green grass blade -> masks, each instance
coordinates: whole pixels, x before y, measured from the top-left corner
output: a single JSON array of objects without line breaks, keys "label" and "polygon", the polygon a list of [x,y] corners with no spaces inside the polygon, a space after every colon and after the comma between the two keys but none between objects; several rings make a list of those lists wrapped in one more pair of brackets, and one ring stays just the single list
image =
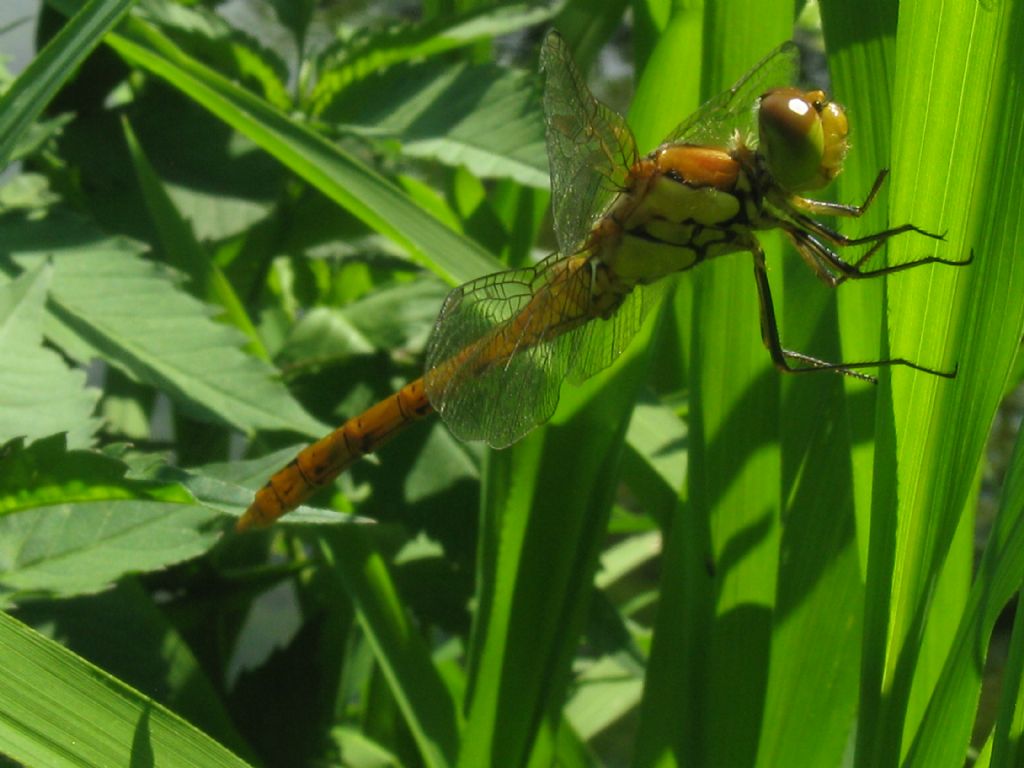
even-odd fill
[{"label": "green grass blade", "polygon": [[428,650],[405,611],[383,557],[371,547],[364,534],[354,526],[346,526],[345,531],[335,530],[327,534],[330,549],[324,548],[325,556],[338,570],[355,604],[359,620],[373,647],[374,652],[416,742],[425,765],[434,767],[452,765],[457,747],[458,715],[456,706],[432,662]]},{"label": "green grass blade", "polygon": [[238,87],[193,59],[151,27],[129,16],[119,34],[110,34],[105,41],[129,62],[150,71],[198,102],[212,113],[252,140],[298,175],[371,227],[408,249],[419,262],[452,282],[462,282],[483,273],[496,270],[497,262],[473,242],[453,232],[413,203],[405,193],[367,166],[242,88]]},{"label": "green grass blade", "polygon": [[209,766],[213,768],[248,765],[222,746],[152,700],[119,682],[108,674],[3,613],[0,613],[0,654],[4,659],[4,675],[0,677],[0,752],[24,764],[58,768],[87,765],[133,765],[141,763],[165,766]]},{"label": "green grass blade", "polygon": [[[641,706],[641,718],[635,753],[636,765],[653,765],[668,751],[692,746],[692,733],[686,724],[692,721],[692,697],[701,684],[694,674],[692,654],[705,647],[701,633],[707,625],[694,619],[700,604],[702,615],[708,607],[703,601],[707,594],[707,573],[702,564],[706,562],[708,537],[707,517],[675,513],[665,547],[659,606]],[[657,140],[699,105],[701,96],[696,62],[692,60],[693,52],[701,52],[703,12],[679,11],[671,17],[649,55],[649,66],[638,86],[634,113],[657,126],[647,132],[645,144]],[[684,72],[686,76],[677,115],[668,115],[659,91],[669,73]],[[689,316],[680,319],[676,337],[689,337]],[[693,434],[691,426],[687,478],[692,471]]]},{"label": "green grass blade", "polygon": [[[991,566],[1002,569],[1000,584],[1011,594],[1018,589],[1024,578],[1024,524],[1021,513],[1024,509],[1024,441],[1018,436],[1000,506],[1000,518],[989,547],[993,554],[987,551],[979,573],[988,576]],[[992,765],[1004,768],[1020,765],[1024,762],[1024,645],[1024,611],[1016,611],[1010,643],[1010,652],[1004,672],[1003,688],[997,721],[991,740]],[[982,631],[990,629],[988,621],[995,618],[1002,606],[998,604],[999,598],[1009,596],[991,589],[992,594]],[[978,665],[972,663],[967,669],[975,688]],[[979,578],[975,586],[980,590],[984,585],[995,582],[995,578],[983,580]],[[1007,542],[997,550],[996,543]],[[966,696],[950,697],[962,701]],[[940,700],[941,688],[935,699]]]},{"label": "green grass blade", "polygon": [[[784,530],[780,544],[780,570],[772,633],[770,666],[757,759],[759,765],[839,764],[855,724],[864,595],[862,579],[864,556],[858,544],[858,519],[865,527],[870,500],[873,443],[867,433],[874,414],[874,389],[864,383],[827,375],[782,378],[782,490]],[[863,200],[887,154],[889,112],[882,45],[887,13],[878,3],[855,6],[827,2],[822,5],[832,86],[829,95],[849,109],[853,145],[838,186],[813,196],[855,203]],[[878,360],[882,286],[876,281],[846,284],[833,292],[822,286],[792,250],[787,250],[782,282],[785,288],[784,336],[787,346],[830,360]],[[885,228],[884,206],[876,206],[862,222],[843,222],[840,230],[851,235]]]},{"label": "green grass blade", "polygon": [[191,290],[197,297],[221,308],[226,322],[236,328],[248,338],[247,351],[264,360],[269,361],[269,355],[234,289],[224,274],[203,249],[185,219],[175,207],[155,170],[151,165],[128,122],[124,120],[125,139],[148,210],[161,240],[161,249],[170,264],[180,270],[188,277]]},{"label": "green grass blade", "polygon": [[[853,468],[850,457],[851,437],[842,382],[836,377],[818,375],[783,382],[783,437],[784,527],[780,542],[778,587],[772,622],[769,668],[757,758],[759,765],[838,765],[847,746],[854,720],[858,687],[858,659],[864,596],[858,555],[853,496]],[[815,302],[802,296],[799,310],[814,317]],[[792,269],[804,271],[804,264],[794,263]],[[786,271],[787,290],[794,285]],[[835,328],[834,315],[828,318],[830,327]],[[821,334],[812,334],[820,345]]]},{"label": "green grass blade", "polygon": [[[936,248],[940,255],[956,260],[975,250],[976,262],[968,268],[922,268],[889,280],[890,352],[948,370],[959,361],[959,374],[955,383],[904,370],[892,370],[892,392],[883,386],[879,426],[886,450],[877,454],[868,591],[861,727],[858,733],[858,760],[865,765],[894,765],[909,747],[916,728],[915,700],[929,694],[931,670],[919,662],[930,653],[919,640],[946,556],[964,558],[964,552],[950,547],[971,493],[986,437],[1016,354],[1024,317],[1024,276],[1013,267],[1008,244],[1016,242],[1017,217],[1022,204],[1019,180],[1006,171],[1017,159],[1019,127],[1001,121],[1019,99],[1009,65],[1014,31],[1010,7],[957,6],[923,2],[901,5],[896,66],[896,103],[914,106],[895,112],[893,176],[901,181],[892,191],[893,221],[911,221],[931,231],[948,231],[948,246]],[[921,256],[918,244],[903,238],[890,246],[891,261],[897,263]],[[959,607],[942,605],[945,622],[958,613]],[[946,733],[951,741],[962,734]]]},{"label": "green grass blade", "polygon": [[[615,491],[625,424],[648,363],[645,351],[652,328],[648,326],[616,367],[582,387],[563,387],[561,405],[550,427],[531,435],[508,451],[492,455],[485,478],[484,523],[481,533],[481,596],[474,631],[470,709],[460,763],[467,766],[520,761],[529,753],[531,765],[553,760],[570,663],[578,641],[598,553],[604,537],[608,510]],[[565,30],[567,40],[574,37],[572,29]]]},{"label": "green grass blade", "polygon": [[92,0],[81,8],[35,58],[0,100],[0,169],[7,165],[20,139],[67,79],[75,73],[79,65],[133,5],[136,0]]},{"label": "green grass blade", "polygon": [[[653,765],[667,753],[689,756],[696,764],[740,764],[752,761],[757,747],[759,717],[755,714],[763,705],[767,645],[776,586],[779,501],[778,380],[759,338],[756,294],[747,258],[740,254],[709,265],[683,278],[693,282],[695,299],[692,314],[680,318],[676,337],[691,337],[693,362],[688,508],[674,520],[666,547],[660,607],[652,645],[637,758],[638,765]],[[792,32],[791,6],[735,3],[706,8],[702,31],[690,15],[673,17],[650,60],[659,60],[658,46],[693,50],[703,36],[703,97],[718,93]]]},{"label": "green grass blade", "polygon": [[[897,7],[885,0],[875,0],[857,5],[835,0],[824,0],[821,9],[833,96],[847,108],[851,121],[851,149],[833,191],[838,201],[858,203],[864,199],[881,169],[890,167],[893,63]],[[858,531],[857,539],[861,572],[866,573],[875,441],[867,438],[875,421],[876,390],[853,380],[845,380],[847,416],[851,431],[850,460],[852,464],[854,505]],[[842,347],[838,357],[845,360],[880,360],[885,290],[884,280],[849,281],[835,291]],[[877,200],[861,219],[843,221],[841,228],[844,233],[854,237],[880,231],[889,226],[888,201],[892,187],[902,181],[891,177],[880,191]]]},{"label": "green grass blade", "polygon": [[[979,701],[988,643],[1000,614],[1024,581],[1024,441],[1018,438],[1007,475],[998,515],[963,612],[956,616],[955,636],[951,640],[951,647],[905,761],[905,766],[927,766],[958,761],[964,754]],[[1020,643],[1011,642],[1010,659],[1004,671],[1005,676],[997,736],[993,744],[993,762],[997,764],[1008,757],[1008,753],[1019,749],[1019,741],[1010,733],[1019,728],[1018,698],[1020,694]],[[1019,626],[1015,626],[1013,639],[1019,641]],[[1019,760],[1009,760],[1006,765],[1019,764]]]},{"label": "green grass blade", "polygon": [[[863,560],[858,541],[858,521],[866,521],[870,498],[873,443],[864,426],[873,423],[875,388],[861,382],[824,374],[782,378],[782,490],[784,530],[780,545],[780,570],[772,633],[770,668],[758,756],[759,765],[838,764],[847,748],[855,722],[863,606]],[[885,161],[877,159],[885,149],[889,116],[879,44],[886,15],[876,4],[842,9],[856,19],[845,19],[834,36],[826,25],[828,66],[834,76],[830,96],[849,109],[853,146],[838,187],[813,196],[859,204]],[[784,335],[787,346],[830,360],[878,360],[882,288],[877,282],[844,285],[834,291],[822,286],[792,250],[786,249],[782,283],[785,287]],[[885,228],[884,209],[874,208],[869,221],[840,225],[845,234],[865,233]],[[872,44],[866,51],[849,38],[867,35],[856,22],[860,16],[870,17]],[[874,82],[870,103],[857,105],[856,98]],[[822,4],[826,24],[833,4]],[[851,58],[858,69],[856,76],[848,70]]]},{"label": "green grass blade", "polygon": [[[170,609],[167,603],[156,600],[147,592],[141,579],[127,578],[100,594],[52,601],[35,601],[18,606],[15,617],[137,690],[151,693],[163,704],[241,756],[249,757],[245,741],[236,730],[221,685],[208,677],[209,669],[200,663],[182,630],[188,622],[182,620],[180,607]],[[201,615],[206,608],[193,599],[186,609]]]},{"label": "green grass blade", "polygon": [[[481,532],[481,598],[474,628],[473,685],[460,765],[471,766],[504,761],[520,762],[534,749],[531,759],[543,765],[542,750],[554,748],[570,666],[582,626],[615,489],[627,415],[642,381],[646,364],[645,343],[652,329],[648,327],[612,369],[581,387],[563,389],[563,404],[549,426],[533,433],[511,449],[492,454],[485,473],[484,522]],[[530,747],[539,731],[539,746]]]}]

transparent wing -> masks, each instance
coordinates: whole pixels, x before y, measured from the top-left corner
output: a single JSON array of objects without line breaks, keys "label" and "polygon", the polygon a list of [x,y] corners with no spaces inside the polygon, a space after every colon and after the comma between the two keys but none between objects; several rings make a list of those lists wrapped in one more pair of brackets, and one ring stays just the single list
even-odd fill
[{"label": "transparent wing", "polygon": [[534,267],[507,271],[474,280],[452,291],[444,304],[427,347],[426,391],[431,402],[455,436],[463,440],[482,440],[496,448],[506,447],[551,417],[557,404],[561,384],[571,366],[574,350],[560,341],[564,334],[589,318],[590,290],[589,268],[569,271],[569,260],[555,254]]},{"label": "transparent wing", "polygon": [[496,449],[508,446],[551,417],[558,403],[561,383],[567,377],[578,383],[610,365],[632,341],[650,310],[657,305],[671,279],[635,288],[608,319],[593,316],[592,271],[585,258],[564,258],[555,254],[533,268],[511,270],[481,278],[453,290],[445,302],[428,345],[425,384],[428,397],[453,433],[462,440],[483,440]]},{"label": "transparent wing", "polygon": [[603,212],[614,195],[620,191],[629,168],[637,159],[635,140],[623,117],[594,98],[572,58],[562,36],[552,29],[545,39],[540,55],[541,67],[545,75],[543,97],[547,149],[550,165],[554,227],[560,250],[564,255],[577,251],[589,233],[594,220]]},{"label": "transparent wing", "polygon": [[757,134],[755,105],[760,96],[771,89],[792,85],[799,75],[799,48],[788,40],[770,53],[736,82],[731,88],[707,102],[683,122],[665,139],[665,143],[682,142],[699,145],[718,146],[725,145],[737,130],[742,137],[756,141]]},{"label": "transparent wing", "polygon": [[637,285],[613,315],[607,319],[598,318],[576,329],[566,338],[576,351],[568,378],[574,384],[578,384],[608,367],[624,352],[638,332],[650,311],[659,305],[663,296],[676,280],[672,275],[647,285]]}]

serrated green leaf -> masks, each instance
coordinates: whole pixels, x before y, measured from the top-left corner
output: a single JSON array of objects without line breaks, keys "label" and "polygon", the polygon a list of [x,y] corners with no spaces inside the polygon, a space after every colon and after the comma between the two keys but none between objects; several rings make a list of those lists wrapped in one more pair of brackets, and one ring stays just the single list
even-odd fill
[{"label": "serrated green leaf", "polygon": [[316,366],[347,359],[354,355],[367,355],[382,350],[407,350],[412,354],[422,349],[436,319],[437,312],[449,289],[437,280],[415,280],[380,289],[342,308],[316,307],[306,314],[294,325],[277,358],[278,364],[285,369]]},{"label": "serrated green leaf", "polygon": [[[150,26],[130,17],[122,27],[122,34],[107,36],[106,42],[133,64],[148,69],[182,91],[258,144],[307,181],[372,228],[393,239],[411,252],[413,257],[448,280],[460,282],[496,269],[497,262],[474,243],[454,233],[410,201],[399,189],[366,165],[272,107],[189,57]],[[62,7],[69,6],[68,0],[52,0]]]},{"label": "serrated green leaf", "polygon": [[344,92],[344,98],[324,110],[323,119],[342,123],[341,127],[367,136],[394,138],[402,144],[403,152],[412,156],[432,158],[450,165],[463,165],[478,178],[508,178],[533,187],[548,188],[548,173],[541,113],[534,74],[512,71],[489,64],[472,66],[440,62],[392,67],[383,73],[367,77]]},{"label": "serrated green leaf", "polygon": [[394,349],[398,348],[421,349],[433,327],[439,309],[448,293],[448,288],[438,280],[431,278],[382,288],[346,307],[345,311],[354,326],[372,343],[381,349]]},{"label": "serrated green leaf", "polygon": [[84,361],[97,355],[134,378],[168,393],[183,409],[204,420],[227,424],[250,434],[258,429],[289,429],[315,436],[326,431],[325,425],[307,415],[274,377],[273,368],[241,352],[242,337],[234,330],[211,321],[209,310],[179,288],[168,271],[138,257],[139,248],[122,239],[101,239],[96,232],[57,214],[40,221],[9,216],[0,219],[0,250],[26,270],[48,260],[53,263],[53,282],[50,297],[51,321],[45,332],[68,352]]},{"label": "serrated green leaf", "polygon": [[150,2],[140,4],[140,15],[155,23],[192,55],[208,64],[237,82],[258,93],[277,108],[285,110],[292,108],[292,99],[287,88],[288,68],[277,51],[264,45],[245,30],[233,26],[211,10],[198,4],[190,7],[180,3]]},{"label": "serrated green leaf", "polygon": [[154,482],[125,478],[125,464],[100,453],[80,450],[68,450],[64,435],[60,434],[36,441],[26,448],[22,439],[12,440],[0,449],[0,465],[3,469],[0,479],[0,514],[10,514],[39,507],[84,502],[122,500],[140,500],[187,504],[193,501],[180,487],[162,482]]},{"label": "serrated green leaf", "polygon": [[59,198],[51,189],[46,178],[41,175],[28,173],[21,173],[10,180],[0,188],[0,211],[5,212],[19,210],[33,210],[44,209],[58,202]]},{"label": "serrated green leaf", "polygon": [[0,602],[8,604],[36,596],[58,597],[95,593],[126,574],[158,570],[206,553],[222,535],[221,513],[195,506],[139,501],[112,500],[99,502],[76,502],[53,506],[42,506],[0,517],[0,534],[3,544],[0,560]]},{"label": "serrated green leaf", "polygon": [[[251,460],[209,464],[187,471],[163,467],[156,468],[152,474],[155,478],[179,482],[189,490],[196,499],[207,505],[239,517],[251,501],[255,490],[261,487],[272,474],[286,465],[304,446],[294,446]],[[374,521],[345,513],[306,506],[302,506],[287,515],[279,525],[362,523],[370,523]]]},{"label": "serrated green leaf", "polygon": [[291,31],[298,41],[304,40],[311,22],[315,6],[315,0],[269,0],[280,22]]},{"label": "serrated green leaf", "polygon": [[[32,123],[20,136],[11,154],[11,162],[22,160],[37,153],[52,140],[61,135],[64,129],[73,119],[72,115],[66,114],[47,119],[39,119]],[[4,186],[5,190],[13,183],[26,174],[23,173],[13,181]],[[4,205],[8,204],[5,198]]]},{"label": "serrated green leaf", "polygon": [[479,40],[506,34],[549,20],[559,9],[548,4],[522,2],[518,3],[493,3],[475,7],[462,14],[440,16],[423,24],[413,25],[400,25],[380,31],[376,31],[327,52],[320,62],[321,78],[311,98],[314,113],[318,113],[352,82],[401,62],[427,57],[469,45]]},{"label": "serrated green leaf", "polygon": [[333,360],[343,360],[353,355],[372,354],[377,348],[355,325],[344,310],[322,307],[317,307],[301,318],[293,327],[277,359],[279,365],[286,369],[302,366],[327,364]]},{"label": "serrated green leaf", "polygon": [[175,485],[125,479],[124,464],[92,452],[65,450],[63,436],[56,436],[24,448],[19,441],[7,445],[0,460],[0,508],[5,512],[0,518],[0,601],[7,603],[33,595],[66,596],[96,592],[127,573],[159,569],[206,552],[221,535],[220,512],[195,506],[190,497]]},{"label": "serrated green leaf", "polygon": [[90,444],[99,422],[93,416],[99,392],[85,386],[84,372],[69,370],[59,356],[44,346],[42,330],[47,293],[53,270],[52,266],[44,263],[5,285],[0,285],[0,357],[4,362],[0,369],[0,441],[22,436],[30,440],[64,430],[71,447],[83,447]]},{"label": "serrated green leaf", "polygon": [[575,727],[581,738],[589,740],[639,705],[643,684],[643,678],[634,665],[629,667],[616,657],[604,657],[588,667],[578,680],[574,690],[566,705],[565,714],[570,723]]},{"label": "serrated green leaf", "polygon": [[336,727],[331,730],[330,738],[336,745],[338,750],[343,754],[355,765],[365,768],[401,768],[401,761],[380,744],[368,738],[360,729],[347,727]]}]

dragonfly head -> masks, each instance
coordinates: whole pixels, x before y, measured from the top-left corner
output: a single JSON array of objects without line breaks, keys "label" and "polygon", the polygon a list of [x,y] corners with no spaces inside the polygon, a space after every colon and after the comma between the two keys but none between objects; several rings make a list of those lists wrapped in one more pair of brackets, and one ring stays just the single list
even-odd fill
[{"label": "dragonfly head", "polygon": [[771,175],[782,189],[795,193],[824,187],[840,172],[847,150],[848,121],[843,106],[829,100],[823,90],[804,91],[794,88],[783,88],[767,92],[761,97],[759,105],[759,150]]}]

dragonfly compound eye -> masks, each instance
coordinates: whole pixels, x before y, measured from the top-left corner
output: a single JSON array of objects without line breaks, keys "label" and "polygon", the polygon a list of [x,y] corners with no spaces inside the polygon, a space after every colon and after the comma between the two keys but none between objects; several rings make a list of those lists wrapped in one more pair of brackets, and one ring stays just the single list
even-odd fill
[{"label": "dragonfly compound eye", "polygon": [[841,106],[829,100],[822,90],[805,92],[795,88],[784,88],[771,91],[761,97],[759,107],[759,149],[772,176],[780,187],[790,192],[797,192],[824,187],[840,172],[847,149],[848,125],[845,112]]}]

